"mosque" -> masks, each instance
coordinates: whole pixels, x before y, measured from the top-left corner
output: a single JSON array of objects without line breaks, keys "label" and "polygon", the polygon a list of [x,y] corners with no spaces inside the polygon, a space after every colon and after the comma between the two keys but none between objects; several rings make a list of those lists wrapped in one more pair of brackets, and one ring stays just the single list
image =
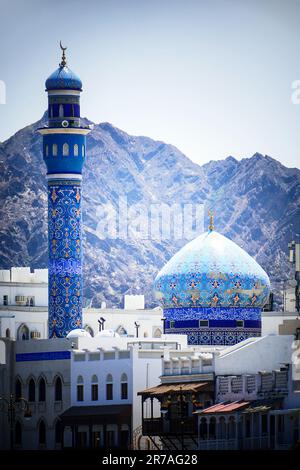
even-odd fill
[{"label": "mosque", "polygon": [[[296,312],[262,312],[270,293],[270,282],[268,276],[255,260],[232,241],[215,231],[212,212],[208,230],[186,245],[166,263],[154,281],[155,296],[163,308],[145,309],[143,303],[133,304],[127,309],[83,309],[82,192],[82,171],[86,156],[86,136],[92,130],[80,124],[80,107],[81,79],[67,67],[65,49],[61,44],[62,58],[59,66],[45,82],[48,96],[48,125],[37,130],[43,137],[43,156],[47,169],[48,197],[48,271],[19,268],[0,272],[0,399],[16,408],[9,422],[5,414],[0,413],[0,448],[55,449],[69,447],[120,448],[139,448],[141,439],[146,436],[148,447],[167,449],[170,442],[170,429],[174,431],[173,443],[178,439],[178,428],[182,429],[183,440],[180,444],[184,448],[184,432],[190,436],[187,448],[195,449],[196,438],[212,439],[215,447],[216,423],[220,423],[220,436],[226,423],[224,445],[228,442],[228,432],[232,433],[232,445],[239,449],[238,422],[243,418],[245,435],[252,447],[258,443],[261,448],[272,443],[273,449],[296,442],[300,435],[300,371],[292,362],[292,347],[300,349],[300,321]],[[234,427],[227,424],[226,411],[245,410],[252,417],[235,416]],[[206,409],[214,421],[214,430],[201,425]],[[228,407],[214,408],[215,404],[226,399],[235,405]],[[266,403],[256,403],[260,398],[277,400],[266,409]],[[267,422],[268,441],[255,433],[263,431]],[[282,423],[286,423],[286,430],[281,442]],[[15,405],[21,399],[27,411]],[[220,409],[225,417],[219,420]]]},{"label": "mosque", "polygon": [[261,310],[268,301],[270,292],[270,282],[268,276],[255,260],[233,242],[214,230],[213,216],[211,212],[209,231],[201,235],[186,245],[164,266],[155,279],[155,289],[156,297],[162,304],[164,311],[165,333],[180,333],[188,336],[188,343],[192,345],[232,345],[248,338],[260,336],[261,332]]}]

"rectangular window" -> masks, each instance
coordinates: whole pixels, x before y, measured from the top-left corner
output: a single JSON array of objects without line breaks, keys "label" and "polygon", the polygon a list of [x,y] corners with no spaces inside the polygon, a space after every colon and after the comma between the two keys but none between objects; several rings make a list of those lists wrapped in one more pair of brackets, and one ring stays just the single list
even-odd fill
[{"label": "rectangular window", "polygon": [[125,383],[121,383],[121,399],[128,399],[128,386],[127,382],[123,382]]},{"label": "rectangular window", "polygon": [[244,326],[244,321],[242,320],[236,320],[236,327],[241,328],[245,327]]},{"label": "rectangular window", "polygon": [[8,295],[3,295],[3,305],[6,306],[8,305]]},{"label": "rectangular window", "polygon": [[113,384],[106,384],[106,400],[113,400]]},{"label": "rectangular window", "polygon": [[84,390],[83,385],[77,385],[77,401],[83,401],[84,399]]},{"label": "rectangular window", "polygon": [[207,320],[199,320],[199,327],[208,327],[209,325],[209,321]]},{"label": "rectangular window", "polygon": [[175,322],[176,321],[172,320],[170,322],[170,328],[174,328],[175,326]]},{"label": "rectangular window", "polygon": [[96,384],[92,384],[91,389],[92,402],[93,401],[97,401],[98,399],[98,385]]}]

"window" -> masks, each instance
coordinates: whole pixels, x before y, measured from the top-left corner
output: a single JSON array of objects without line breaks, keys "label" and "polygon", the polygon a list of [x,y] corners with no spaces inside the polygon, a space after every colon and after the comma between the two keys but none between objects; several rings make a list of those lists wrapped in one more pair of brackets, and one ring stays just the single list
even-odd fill
[{"label": "window", "polygon": [[176,321],[172,320],[170,322],[170,328],[174,328],[175,326],[175,322]]},{"label": "window", "polygon": [[11,329],[7,328],[5,334],[6,338],[10,338],[11,334],[10,335],[10,330]]},{"label": "window", "polygon": [[244,326],[244,321],[242,320],[236,320],[236,327],[241,328],[245,327]]},{"label": "window", "polygon": [[108,448],[114,447],[115,445],[115,431],[111,430],[108,430],[106,436],[107,434],[107,444]]},{"label": "window", "polygon": [[46,400],[46,384],[44,378],[41,378],[39,382],[39,402],[45,402]]},{"label": "window", "polygon": [[60,377],[57,377],[55,381],[55,401],[62,401],[62,382]]},{"label": "window", "polygon": [[62,421],[58,420],[55,425],[55,444],[61,444],[62,440],[62,433],[61,422]]},{"label": "window", "polygon": [[79,155],[79,151],[78,144],[75,144],[74,147],[74,156],[78,156]]},{"label": "window", "polygon": [[3,295],[3,305],[7,306],[8,304],[8,295]]},{"label": "window", "polygon": [[128,379],[126,374],[124,372],[121,377],[121,400],[128,399]]},{"label": "window", "polygon": [[69,145],[66,143],[64,143],[63,146],[63,156],[69,156]]},{"label": "window", "polygon": [[15,398],[17,402],[21,397],[22,395],[22,388],[21,381],[18,379],[16,379],[15,386]]},{"label": "window", "polygon": [[84,401],[84,384],[82,376],[80,375],[77,380],[77,401]]},{"label": "window", "polygon": [[98,399],[98,377],[95,375],[92,376],[91,393],[91,400],[93,401],[97,401]]},{"label": "window", "polygon": [[111,374],[109,374],[107,375],[106,384],[106,400],[113,400],[113,379]]},{"label": "window", "polygon": [[82,157],[86,156],[85,155],[85,148],[83,144],[82,146]]},{"label": "window", "polygon": [[15,427],[15,445],[20,446],[22,445],[22,430],[21,423],[18,421],[17,420]]},{"label": "window", "polygon": [[49,154],[49,147],[47,144],[45,147],[45,154],[48,158]]},{"label": "window", "polygon": [[31,378],[29,382],[28,395],[28,401],[31,402],[35,402],[35,383],[34,379]]},{"label": "window", "polygon": [[58,152],[58,149],[57,144],[53,144],[52,147],[52,154],[53,156],[57,156]]},{"label": "window", "polygon": [[43,420],[41,420],[39,426],[38,437],[39,435],[39,445],[44,446],[46,445],[46,428],[45,424]]},{"label": "window", "polygon": [[64,111],[63,106],[61,103],[59,106],[59,117],[64,117]]},{"label": "window", "polygon": [[209,321],[207,320],[199,320],[199,327],[208,327],[209,325]]},{"label": "window", "polygon": [[18,331],[18,335],[17,336],[19,340],[28,340],[29,338],[29,328],[24,324],[23,324],[19,327]]}]

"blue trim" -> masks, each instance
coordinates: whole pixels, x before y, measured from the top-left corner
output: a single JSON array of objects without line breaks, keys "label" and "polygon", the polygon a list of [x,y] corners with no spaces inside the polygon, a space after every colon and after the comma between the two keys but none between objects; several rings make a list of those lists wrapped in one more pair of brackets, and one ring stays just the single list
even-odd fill
[{"label": "blue trim", "polygon": [[70,351],[57,351],[53,352],[49,352],[27,353],[22,353],[16,354],[16,362],[40,361],[59,360],[61,360],[70,359],[71,355]]},{"label": "blue trim", "polygon": [[[166,329],[172,328],[172,330],[176,333],[175,329],[188,328],[204,329],[223,328],[242,328],[237,326],[235,319],[231,320],[209,320],[209,325],[206,327],[199,327],[199,320],[170,320],[172,321],[166,320],[165,323]],[[241,329],[250,328],[261,328],[261,320],[244,320],[244,327]],[[171,321],[174,322],[173,327],[170,326]]]},{"label": "blue trim", "polygon": [[250,320],[260,320],[261,314],[261,308],[253,308],[233,307],[229,308],[223,307],[186,307],[184,308],[164,308],[164,315],[167,320],[198,320],[202,319],[207,320]]}]

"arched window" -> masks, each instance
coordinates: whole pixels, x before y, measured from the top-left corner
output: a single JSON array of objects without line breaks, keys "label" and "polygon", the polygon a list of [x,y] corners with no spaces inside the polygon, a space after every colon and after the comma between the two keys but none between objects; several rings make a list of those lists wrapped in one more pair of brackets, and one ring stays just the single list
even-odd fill
[{"label": "arched window", "polygon": [[144,338],[147,338],[148,336],[148,332],[144,332]]},{"label": "arched window", "polygon": [[128,399],[128,379],[126,374],[124,372],[121,377],[121,400]]},{"label": "arched window", "polygon": [[46,444],[46,428],[45,423],[42,419],[39,424],[38,432],[39,440],[39,445],[41,446],[45,446]]},{"label": "arched window", "polygon": [[34,306],[35,300],[34,302],[34,297],[31,297],[30,300],[30,306]]},{"label": "arched window", "polygon": [[17,402],[22,396],[22,386],[21,382],[17,377],[15,384],[15,398]]},{"label": "arched window", "polygon": [[59,117],[64,117],[64,109],[62,104],[60,104],[59,107]]},{"label": "arched window", "polygon": [[71,117],[74,117],[74,104],[71,104]]},{"label": "arched window", "polygon": [[46,384],[44,378],[42,377],[39,381],[39,402],[45,402],[46,400]]},{"label": "arched window", "polygon": [[74,147],[74,156],[78,156],[79,155],[79,151],[78,144],[75,144]]},{"label": "arched window", "polygon": [[157,328],[154,333],[154,338],[161,338],[162,332],[159,328]]},{"label": "arched window", "polygon": [[10,338],[10,329],[8,328],[7,327],[6,332],[5,334],[6,338]]},{"label": "arched window", "polygon": [[108,374],[106,380],[106,400],[113,400],[113,379],[111,374]]},{"label": "arched window", "polygon": [[24,324],[23,324],[19,327],[18,331],[18,335],[17,336],[19,340],[28,340],[29,338],[29,328]]},{"label": "arched window", "polygon": [[84,401],[84,383],[83,378],[80,374],[77,379],[77,401]]},{"label": "arched window", "polygon": [[69,156],[69,145],[66,143],[64,143],[63,146],[63,156]]},{"label": "arched window", "polygon": [[57,144],[53,144],[52,147],[52,154],[53,156],[57,156],[58,152],[58,149]]},{"label": "arched window", "polygon": [[85,147],[86,146],[82,145],[82,157],[86,156],[85,155]]},{"label": "arched window", "polygon": [[33,378],[31,378],[29,382],[28,389],[28,401],[31,402],[35,402],[35,382]]},{"label": "arched window", "polygon": [[98,379],[97,375],[93,375],[91,381],[91,400],[93,401],[97,401],[98,399]]},{"label": "arched window", "polygon": [[15,425],[15,445],[20,446],[22,445],[22,429],[21,424],[18,420]]},{"label": "arched window", "polygon": [[45,147],[45,154],[47,158],[49,155],[49,147],[47,144]]},{"label": "arched window", "polygon": [[55,426],[55,444],[61,444],[62,442],[62,432],[61,421],[59,420],[57,420]]},{"label": "arched window", "polygon": [[55,381],[55,401],[62,401],[62,382],[60,377],[57,377]]}]

